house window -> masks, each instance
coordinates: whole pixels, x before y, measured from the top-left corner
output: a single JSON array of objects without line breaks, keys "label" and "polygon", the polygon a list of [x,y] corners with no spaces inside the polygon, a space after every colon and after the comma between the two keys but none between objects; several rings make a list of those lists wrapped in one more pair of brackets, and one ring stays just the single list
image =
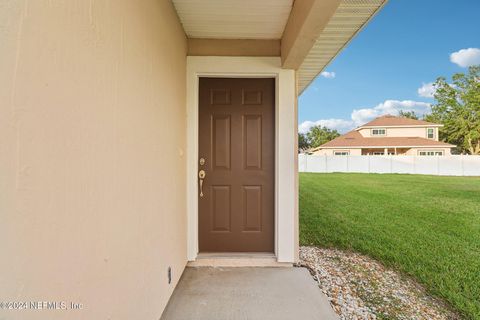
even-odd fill
[{"label": "house window", "polygon": [[422,156],[443,156],[443,151],[419,151],[419,155]]},{"label": "house window", "polygon": [[337,156],[344,156],[349,155],[349,151],[334,151],[334,155]]},{"label": "house window", "polygon": [[427,138],[430,139],[434,139],[435,137],[435,132],[434,128],[427,128]]},{"label": "house window", "polygon": [[372,129],[371,133],[373,137],[374,136],[385,136],[386,134],[386,129]]},{"label": "house window", "polygon": [[373,155],[384,155],[384,152],[373,152]]}]

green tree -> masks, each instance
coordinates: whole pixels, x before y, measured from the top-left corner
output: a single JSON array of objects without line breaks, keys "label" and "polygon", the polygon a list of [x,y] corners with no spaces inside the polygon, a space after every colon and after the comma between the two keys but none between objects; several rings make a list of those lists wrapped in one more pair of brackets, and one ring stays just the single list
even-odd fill
[{"label": "green tree", "polygon": [[306,134],[300,133],[298,135],[298,146],[299,152],[308,150],[310,148],[310,144],[307,138]]},{"label": "green tree", "polygon": [[468,74],[458,73],[453,75],[451,85],[442,77],[438,78],[434,85],[436,89],[434,96],[436,102],[432,107],[432,112],[424,118],[428,121],[442,123],[444,126],[440,130],[440,138],[444,141],[457,145],[460,152],[478,155],[480,152],[480,66],[470,66]]},{"label": "green tree", "polygon": [[340,135],[338,131],[333,129],[329,129],[325,127],[319,125],[312,127],[306,135],[310,145],[310,147],[314,148],[334,139]]},{"label": "green tree", "polygon": [[413,111],[406,111],[400,110],[399,113],[399,117],[407,118],[417,120],[419,119],[418,115]]}]

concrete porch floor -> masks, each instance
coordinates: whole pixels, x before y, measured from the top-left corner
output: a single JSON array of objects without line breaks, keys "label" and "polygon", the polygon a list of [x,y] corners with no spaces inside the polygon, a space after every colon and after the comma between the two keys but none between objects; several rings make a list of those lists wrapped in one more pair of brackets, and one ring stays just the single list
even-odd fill
[{"label": "concrete porch floor", "polygon": [[329,320],[339,319],[330,306],[327,299],[321,291],[305,268],[234,267],[230,268],[193,267],[187,267],[160,320],[226,320],[241,320],[298,319],[307,320],[314,319]]}]

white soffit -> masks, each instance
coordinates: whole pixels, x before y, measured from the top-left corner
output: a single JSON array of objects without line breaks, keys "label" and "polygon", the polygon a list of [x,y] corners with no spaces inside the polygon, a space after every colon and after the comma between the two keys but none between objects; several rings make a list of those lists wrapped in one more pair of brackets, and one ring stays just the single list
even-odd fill
[{"label": "white soffit", "polygon": [[323,31],[316,41],[314,45],[298,70],[298,79],[299,93],[303,92],[306,88],[315,78],[335,57],[348,43],[357,33],[381,8],[388,0],[343,0]]},{"label": "white soffit", "polygon": [[293,0],[172,0],[185,32],[189,38],[232,39],[279,39],[281,38],[292,8]]}]

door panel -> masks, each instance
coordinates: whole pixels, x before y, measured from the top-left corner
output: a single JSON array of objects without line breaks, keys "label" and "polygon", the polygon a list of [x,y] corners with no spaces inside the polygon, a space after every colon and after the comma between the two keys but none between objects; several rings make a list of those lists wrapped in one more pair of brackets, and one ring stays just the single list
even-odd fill
[{"label": "door panel", "polygon": [[249,79],[201,78],[199,89],[199,158],[206,159],[204,164],[199,163],[199,170],[205,170],[202,188],[204,196],[199,196],[199,252],[274,252],[274,165],[275,153],[274,126],[275,122],[274,79]]},{"label": "door panel", "polygon": [[212,227],[211,225],[212,231],[219,231],[230,232],[231,210],[231,186],[211,186],[212,194]]},{"label": "door panel", "polygon": [[243,206],[244,220],[243,231],[256,231],[258,232],[262,230],[262,186],[243,186]]},{"label": "door panel", "polygon": [[244,153],[244,169],[261,169],[262,153],[262,115],[246,115],[243,117],[244,123],[244,129],[243,133],[244,137],[243,141],[244,143],[243,147]]},{"label": "door panel", "polygon": [[231,141],[231,119],[230,115],[214,115],[212,117],[213,139],[212,143],[213,151],[213,160],[215,165],[215,169],[230,169]]}]

